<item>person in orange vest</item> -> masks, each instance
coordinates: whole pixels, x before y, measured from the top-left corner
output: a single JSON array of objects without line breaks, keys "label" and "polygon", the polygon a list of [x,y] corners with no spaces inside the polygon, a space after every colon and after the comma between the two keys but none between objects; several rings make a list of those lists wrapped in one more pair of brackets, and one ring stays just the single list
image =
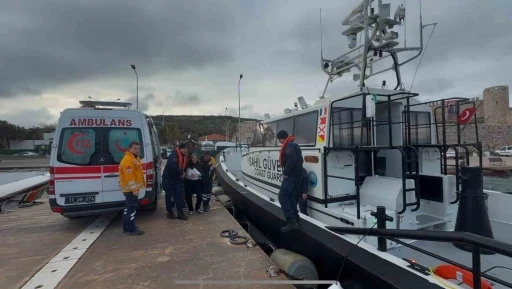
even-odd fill
[{"label": "person in orange vest", "polygon": [[[188,151],[185,143],[182,143],[170,154],[162,174],[162,183],[165,193],[165,197],[167,214],[167,218],[174,219],[187,220],[188,218],[183,212],[183,206],[182,185],[186,176],[185,172],[187,161],[187,155]],[[177,210],[177,217],[172,211],[175,206]]]},{"label": "person in orange vest", "polygon": [[144,189],[146,185],[144,179],[142,162],[139,157],[140,151],[140,143],[136,142],[131,142],[129,147],[119,165],[120,183],[121,188],[126,201],[123,218],[123,232],[133,236],[140,236],[144,234],[144,231],[138,229],[138,228],[135,224],[135,216],[138,205],[139,190]]},{"label": "person in orange vest", "polygon": [[279,166],[282,167],[282,172],[283,178],[278,197],[286,222],[285,226],[281,228],[281,232],[287,232],[300,226],[300,217],[297,208],[297,192],[302,186],[302,177],[303,159],[300,147],[295,141],[295,136],[291,135],[288,135],[287,131],[281,130],[276,135],[278,140],[281,144],[281,148],[279,152]]}]

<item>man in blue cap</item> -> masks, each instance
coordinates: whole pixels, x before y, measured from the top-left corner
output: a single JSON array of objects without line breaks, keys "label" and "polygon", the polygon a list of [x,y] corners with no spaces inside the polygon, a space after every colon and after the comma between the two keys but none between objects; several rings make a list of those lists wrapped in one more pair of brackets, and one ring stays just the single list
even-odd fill
[{"label": "man in blue cap", "polygon": [[303,159],[300,147],[295,141],[295,137],[293,135],[289,136],[285,130],[282,130],[277,133],[277,138],[282,145],[279,154],[279,165],[282,167],[283,179],[278,197],[282,209],[286,219],[286,225],[280,229],[283,232],[287,232],[300,225],[300,219],[297,208],[297,198],[298,190],[302,190],[302,179]]}]

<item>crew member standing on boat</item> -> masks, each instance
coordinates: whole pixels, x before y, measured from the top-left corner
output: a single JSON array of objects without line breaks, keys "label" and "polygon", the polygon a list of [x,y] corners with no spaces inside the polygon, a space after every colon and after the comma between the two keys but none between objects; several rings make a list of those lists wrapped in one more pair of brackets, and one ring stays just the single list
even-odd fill
[{"label": "crew member standing on boat", "polygon": [[185,177],[185,172],[187,161],[187,146],[183,143],[172,152],[168,158],[166,165],[162,174],[162,183],[165,193],[165,197],[167,214],[167,218],[172,219],[177,219],[173,212],[173,207],[176,206],[178,215],[177,216],[178,219],[187,220],[188,218],[183,212],[182,184]]},{"label": "crew member standing on boat", "polygon": [[286,219],[286,225],[280,230],[283,232],[287,232],[300,225],[300,219],[297,208],[297,200],[298,190],[302,190],[302,177],[303,159],[300,147],[295,142],[295,136],[289,136],[287,132],[282,130],[277,133],[277,138],[282,145],[279,154],[279,165],[282,167],[283,179],[278,197],[282,209]]}]

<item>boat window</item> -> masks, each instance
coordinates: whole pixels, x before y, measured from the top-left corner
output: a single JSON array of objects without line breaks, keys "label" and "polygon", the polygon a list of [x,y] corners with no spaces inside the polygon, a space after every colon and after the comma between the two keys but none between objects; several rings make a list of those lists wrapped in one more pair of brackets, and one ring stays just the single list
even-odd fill
[{"label": "boat window", "polygon": [[[353,145],[367,145],[367,138],[366,127],[362,126],[362,111],[363,110],[360,109],[356,110],[352,110],[352,120],[351,120],[353,124]],[[363,139],[361,144],[361,128],[363,131],[362,135]]]},{"label": "boat window", "polygon": [[254,147],[260,147],[264,146],[264,139],[263,134],[264,136],[264,130],[265,124],[261,123],[259,123],[257,124],[257,128],[254,132],[253,139],[251,143],[251,146]]},{"label": "boat window", "polygon": [[270,122],[272,123],[267,123],[266,127],[264,129],[265,134],[264,135],[264,140],[265,146],[276,146],[277,123],[278,122]]},{"label": "boat window", "polygon": [[[430,116],[430,112],[426,112],[410,111],[411,140],[411,144],[432,144],[431,137]],[[407,127],[405,124],[404,128],[405,132],[404,131],[404,136],[408,135],[407,134]],[[405,117],[405,110],[404,115]]]},{"label": "boat window", "polygon": [[282,119],[278,121],[277,130],[277,132],[284,130],[290,135],[292,135],[294,130],[294,119],[293,117],[289,117],[291,118]]},{"label": "boat window", "polygon": [[306,114],[301,115],[296,117],[295,129],[294,134],[296,138],[295,140],[297,144],[302,145],[316,145],[317,126],[318,118],[318,111],[314,111]]},{"label": "boat window", "polygon": [[258,130],[257,129],[254,133],[253,139],[251,143],[251,146],[254,147],[260,147],[264,146],[263,139],[263,137],[260,131]]},{"label": "boat window", "polygon": [[[361,126],[362,124],[361,119],[362,113],[362,109],[351,108],[333,107],[331,124],[333,135],[333,146],[348,146],[361,145]],[[368,135],[367,128],[363,127],[363,145],[367,145],[368,141]]]}]

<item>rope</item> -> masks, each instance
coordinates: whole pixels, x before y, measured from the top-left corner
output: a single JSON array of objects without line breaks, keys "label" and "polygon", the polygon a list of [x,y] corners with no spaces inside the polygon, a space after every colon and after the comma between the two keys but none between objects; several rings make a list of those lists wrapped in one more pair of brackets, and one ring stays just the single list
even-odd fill
[{"label": "rope", "polygon": [[[338,274],[337,280],[339,281],[341,274],[345,264],[346,260],[347,259],[349,254],[347,253],[344,258],[340,270]],[[370,230],[376,226],[377,222],[375,222],[368,230],[359,240],[356,244],[356,246],[365,238],[370,231]]]},{"label": "rope", "polygon": [[229,241],[228,239],[229,244],[238,245],[242,245],[248,243],[249,239],[248,237],[244,236],[238,235],[238,232],[234,230],[223,230],[220,234],[220,236],[225,238],[229,238]]},{"label": "rope", "polygon": [[426,45],[425,47],[425,51],[422,54],[420,58],[420,60],[417,67],[415,72],[414,75],[413,79],[411,83],[411,87],[410,87],[409,91],[412,91],[413,83],[414,85],[415,78],[420,66],[422,60],[427,50],[428,46],[429,43],[434,31],[436,27],[436,25],[434,25],[434,28],[432,30]]}]

